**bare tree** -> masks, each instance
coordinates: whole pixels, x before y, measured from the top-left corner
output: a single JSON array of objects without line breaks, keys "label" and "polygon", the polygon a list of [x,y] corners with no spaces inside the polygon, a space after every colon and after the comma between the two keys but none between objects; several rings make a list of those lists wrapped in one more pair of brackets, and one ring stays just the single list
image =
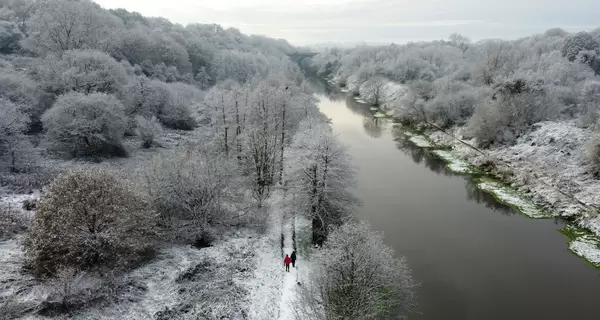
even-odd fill
[{"label": "bare tree", "polygon": [[382,103],[384,98],[385,92],[386,78],[379,76],[374,76],[369,79],[361,88],[361,95],[365,97],[366,101],[373,105],[378,106]]},{"label": "bare tree", "polygon": [[147,190],[155,209],[160,215],[163,224],[180,235],[186,241],[191,238],[195,241],[208,241],[202,237],[205,237],[210,228],[228,221],[231,212],[225,208],[224,202],[228,200],[235,203],[236,191],[236,185],[233,181],[237,170],[230,160],[217,152],[213,153],[206,149],[202,149],[198,146],[190,146],[181,149],[162,153],[154,157],[152,166],[146,173]]},{"label": "bare tree", "polygon": [[332,232],[323,246],[313,257],[314,263],[309,275],[309,281],[301,286],[294,309],[298,319],[323,320],[354,319],[358,320],[377,319],[406,319],[408,315],[415,307],[415,290],[417,286],[411,277],[411,272],[403,258],[396,258],[392,249],[384,243],[382,235],[372,231],[366,223],[349,222]]}]

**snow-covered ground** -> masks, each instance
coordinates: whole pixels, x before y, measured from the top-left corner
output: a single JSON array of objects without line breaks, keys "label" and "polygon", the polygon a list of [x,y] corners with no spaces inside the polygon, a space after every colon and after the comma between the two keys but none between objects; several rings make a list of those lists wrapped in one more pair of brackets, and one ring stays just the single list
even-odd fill
[{"label": "snow-covered ground", "polygon": [[[290,271],[284,273],[283,278],[282,294],[280,304],[278,320],[295,320],[293,309],[296,295],[296,289],[298,281],[297,274],[297,268],[290,266]],[[293,231],[294,227],[294,217],[286,217],[284,221],[283,230],[284,245],[283,248],[283,256],[290,255],[295,250],[294,247]]]}]

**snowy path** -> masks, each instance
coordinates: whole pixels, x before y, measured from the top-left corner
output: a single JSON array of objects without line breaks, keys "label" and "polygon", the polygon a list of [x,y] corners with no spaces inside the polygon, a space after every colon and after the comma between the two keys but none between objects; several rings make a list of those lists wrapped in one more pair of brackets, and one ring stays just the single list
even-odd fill
[{"label": "snowy path", "polygon": [[282,272],[284,272],[282,294],[280,305],[279,320],[291,320],[295,319],[292,304],[296,293],[297,277],[297,269],[290,266],[290,272],[285,272],[285,268],[283,265],[283,258],[286,254],[291,255],[292,251],[294,251],[294,243],[293,236],[294,220],[292,216],[285,219],[282,231],[284,238],[284,244],[282,262]]}]

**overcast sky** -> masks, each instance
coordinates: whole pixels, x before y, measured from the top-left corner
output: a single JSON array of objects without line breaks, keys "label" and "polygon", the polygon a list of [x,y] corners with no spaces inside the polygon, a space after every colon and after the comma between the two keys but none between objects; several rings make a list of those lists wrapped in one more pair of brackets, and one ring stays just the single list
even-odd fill
[{"label": "overcast sky", "polygon": [[476,40],[491,38],[512,39],[537,33],[553,27],[561,27],[568,31],[579,31],[600,27],[600,0],[381,0],[161,0],[95,0],[105,8],[124,8],[131,11],[136,11],[146,16],[160,16],[181,24],[194,23],[216,23],[229,27],[235,27],[248,34],[257,34],[286,39],[296,46],[329,42],[342,43],[354,43],[363,41],[371,43],[386,42],[404,43],[411,41],[443,39],[455,31]]}]

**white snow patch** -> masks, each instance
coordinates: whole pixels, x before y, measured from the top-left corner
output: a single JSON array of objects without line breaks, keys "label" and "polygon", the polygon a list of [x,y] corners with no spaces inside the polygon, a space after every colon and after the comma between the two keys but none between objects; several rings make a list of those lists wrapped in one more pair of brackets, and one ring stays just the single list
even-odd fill
[{"label": "white snow patch", "polygon": [[530,201],[518,195],[514,192],[498,182],[492,181],[483,181],[478,183],[478,187],[482,190],[494,194],[498,199],[507,204],[514,207],[518,208],[520,212],[529,217],[534,218],[546,218],[549,216],[541,210],[534,204]]},{"label": "white snow patch", "polygon": [[571,250],[578,255],[595,265],[600,267],[600,250],[596,241],[591,240],[584,237],[579,237],[570,243],[569,248]]},{"label": "white snow patch", "polygon": [[380,111],[376,112],[374,115],[374,117],[379,118],[383,118],[388,117],[388,115]]},{"label": "white snow patch", "polygon": [[451,152],[444,150],[435,150],[432,152],[447,162],[447,166],[451,171],[459,173],[472,173],[473,171],[469,163],[461,159]]}]

